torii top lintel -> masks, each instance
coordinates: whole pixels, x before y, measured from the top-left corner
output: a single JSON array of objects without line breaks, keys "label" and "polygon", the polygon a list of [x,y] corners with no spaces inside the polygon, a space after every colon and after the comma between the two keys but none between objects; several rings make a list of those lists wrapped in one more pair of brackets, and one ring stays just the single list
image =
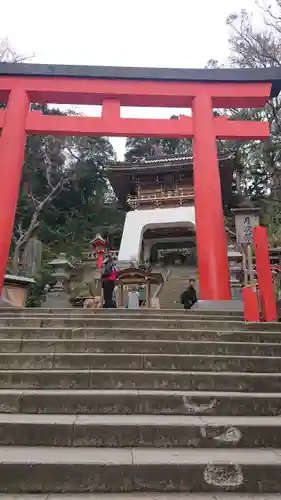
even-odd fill
[{"label": "torii top lintel", "polygon": [[61,104],[102,104],[104,98],[118,98],[121,106],[147,106],[190,107],[195,94],[207,91],[211,93],[214,107],[263,107],[268,98],[278,95],[281,89],[281,69],[277,68],[255,69],[180,69],[116,67],[34,64],[22,64],[0,63],[0,92],[4,93],[21,81],[28,92],[31,99],[38,102],[51,102]]},{"label": "torii top lintel", "polygon": [[[212,108],[263,108],[269,97],[277,96],[281,88],[281,72],[278,68],[262,69],[184,69],[138,68],[23,64],[1,63],[0,68],[0,101],[8,101],[10,93],[23,92],[22,97],[16,96],[17,106],[25,94],[30,102],[63,104],[102,105],[102,118],[67,116],[45,116],[37,112],[28,112],[25,123],[25,131],[30,134],[113,136],[133,137],[190,138],[194,137],[194,118],[180,115],[179,120],[146,119],[121,118],[120,106],[136,106],[193,108],[196,99],[201,101],[206,112],[212,113]],[[214,117],[214,135],[220,139],[266,139],[270,133],[268,123],[262,122],[228,121],[226,117]],[[0,129],[6,117],[3,111],[0,115]],[[203,114],[200,120],[204,123]]]}]

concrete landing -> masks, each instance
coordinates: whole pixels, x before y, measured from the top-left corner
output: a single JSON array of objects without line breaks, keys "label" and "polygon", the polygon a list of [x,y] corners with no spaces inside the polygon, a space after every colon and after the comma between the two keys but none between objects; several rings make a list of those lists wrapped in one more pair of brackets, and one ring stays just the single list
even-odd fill
[{"label": "concrete landing", "polygon": [[214,301],[200,300],[196,302],[196,303],[192,308],[191,310],[194,311],[198,310],[205,311],[220,311],[229,312],[238,311],[242,313],[244,309],[243,308],[243,302],[239,300],[233,300],[219,301],[221,300]]}]

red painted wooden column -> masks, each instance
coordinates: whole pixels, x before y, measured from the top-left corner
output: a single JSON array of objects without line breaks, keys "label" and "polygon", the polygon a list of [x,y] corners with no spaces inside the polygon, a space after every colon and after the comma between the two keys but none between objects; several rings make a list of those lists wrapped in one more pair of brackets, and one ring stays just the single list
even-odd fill
[{"label": "red painted wooden column", "polygon": [[211,96],[207,94],[203,94],[194,98],[192,107],[193,113],[194,132],[193,147],[196,226],[197,251],[201,300],[231,300],[229,277],[226,237],[224,226],[220,177],[217,155],[216,138],[214,128],[212,101]]},{"label": "red painted wooden column", "polygon": [[25,127],[25,123],[29,108],[29,99],[27,94],[23,88],[14,88],[10,93],[5,115],[4,123],[0,140],[0,294],[1,294],[6,266],[8,260],[10,244],[11,239],[21,177],[26,137]]},{"label": "red painted wooden column", "polygon": [[244,307],[244,317],[245,321],[250,322],[260,322],[259,306],[257,294],[253,286],[247,286],[249,287],[244,287],[242,290],[243,301]]},{"label": "red painted wooden column", "polygon": [[260,226],[258,226],[253,229],[253,236],[256,260],[256,269],[259,288],[261,309],[262,309],[262,319],[267,322],[277,321],[277,314],[276,301],[271,271],[267,236],[266,229]]}]

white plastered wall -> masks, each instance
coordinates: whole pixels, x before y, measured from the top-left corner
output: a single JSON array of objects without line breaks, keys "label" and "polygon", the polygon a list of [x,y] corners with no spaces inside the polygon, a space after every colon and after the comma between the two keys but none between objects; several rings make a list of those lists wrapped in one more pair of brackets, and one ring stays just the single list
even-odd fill
[{"label": "white plastered wall", "polygon": [[193,205],[188,207],[164,208],[159,208],[148,210],[138,210],[127,213],[118,257],[118,261],[139,261],[142,240],[144,232],[149,228],[162,227],[186,227],[195,228],[195,209]]}]

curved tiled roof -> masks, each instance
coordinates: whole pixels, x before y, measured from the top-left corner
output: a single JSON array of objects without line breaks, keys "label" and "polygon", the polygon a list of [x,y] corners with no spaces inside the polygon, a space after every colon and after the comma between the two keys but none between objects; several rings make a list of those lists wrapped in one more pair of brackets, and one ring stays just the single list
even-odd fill
[{"label": "curved tiled roof", "polygon": [[[186,168],[188,166],[192,166],[193,162],[193,157],[185,154],[177,154],[175,155],[162,155],[153,157],[149,157],[140,162],[117,162],[116,164],[108,165],[106,169],[108,173],[108,177],[117,197],[121,203],[121,204],[126,206],[125,198],[130,191],[133,183],[132,176],[138,176],[147,173],[155,173],[155,176],[163,171],[173,171]],[[232,181],[233,177],[235,152],[231,153],[222,151],[219,158],[220,173],[222,190],[223,197],[225,201],[230,198],[232,190]]]}]

